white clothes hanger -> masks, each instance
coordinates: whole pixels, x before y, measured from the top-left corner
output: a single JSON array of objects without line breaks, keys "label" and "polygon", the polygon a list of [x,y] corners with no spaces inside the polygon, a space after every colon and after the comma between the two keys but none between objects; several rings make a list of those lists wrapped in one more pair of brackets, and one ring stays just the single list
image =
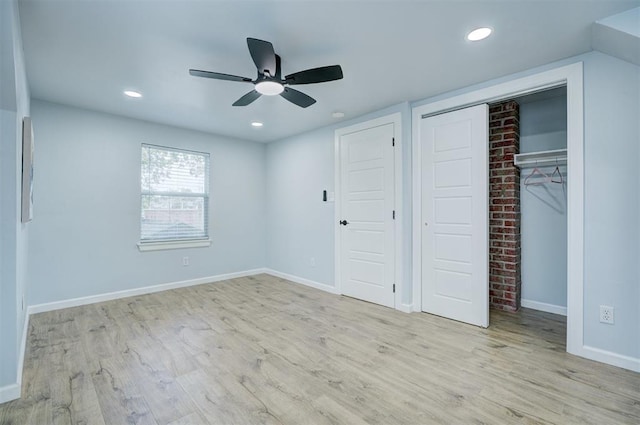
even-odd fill
[{"label": "white clothes hanger", "polygon": [[[541,185],[546,183],[550,181],[551,177],[545,173],[540,170],[537,166],[537,160],[536,162],[536,166],[529,175],[525,178],[524,183],[525,186],[534,185]],[[542,176],[542,180],[538,180],[532,181],[530,180],[536,176],[537,175]]]},{"label": "white clothes hanger", "polygon": [[558,160],[556,157],[556,166],[550,177],[550,182],[554,183],[563,184],[564,180],[561,172],[558,165]]}]

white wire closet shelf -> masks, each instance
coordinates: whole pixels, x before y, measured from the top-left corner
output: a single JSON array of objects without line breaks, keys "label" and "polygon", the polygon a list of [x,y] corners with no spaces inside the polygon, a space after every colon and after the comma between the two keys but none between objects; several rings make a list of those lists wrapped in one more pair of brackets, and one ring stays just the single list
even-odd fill
[{"label": "white wire closet shelf", "polygon": [[520,168],[529,167],[555,165],[566,165],[567,161],[567,149],[558,149],[556,150],[540,151],[536,152],[516,154],[514,157],[514,164]]}]

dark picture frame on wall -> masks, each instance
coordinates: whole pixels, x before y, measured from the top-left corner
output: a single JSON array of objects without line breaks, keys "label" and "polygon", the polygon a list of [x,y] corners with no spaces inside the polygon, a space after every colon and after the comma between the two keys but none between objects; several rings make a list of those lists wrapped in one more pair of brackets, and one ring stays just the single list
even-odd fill
[{"label": "dark picture frame on wall", "polygon": [[24,223],[30,222],[33,217],[33,170],[34,148],[34,141],[31,117],[23,117],[22,152],[22,197],[21,220]]}]

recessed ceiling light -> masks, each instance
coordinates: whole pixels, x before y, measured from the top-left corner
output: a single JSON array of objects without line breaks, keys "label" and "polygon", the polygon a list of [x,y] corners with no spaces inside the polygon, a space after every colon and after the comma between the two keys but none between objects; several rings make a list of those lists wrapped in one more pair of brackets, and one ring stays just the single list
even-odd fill
[{"label": "recessed ceiling light", "polygon": [[255,85],[255,90],[261,94],[269,96],[281,94],[284,90],[284,86],[278,82],[272,81],[261,81]]},{"label": "recessed ceiling light", "polygon": [[125,90],[124,93],[127,96],[133,98],[141,98],[142,96],[143,95],[139,92],[130,90]]},{"label": "recessed ceiling light", "polygon": [[345,114],[344,112],[340,112],[336,111],[337,112],[333,112],[332,115],[333,118],[342,118],[346,115]]},{"label": "recessed ceiling light", "polygon": [[262,127],[263,125],[263,123],[262,122],[255,121],[251,122],[251,124],[253,127],[259,128],[257,127]]},{"label": "recessed ceiling light", "polygon": [[477,41],[482,40],[486,38],[492,33],[492,29],[487,27],[482,27],[474,30],[469,33],[466,38],[470,41]]}]

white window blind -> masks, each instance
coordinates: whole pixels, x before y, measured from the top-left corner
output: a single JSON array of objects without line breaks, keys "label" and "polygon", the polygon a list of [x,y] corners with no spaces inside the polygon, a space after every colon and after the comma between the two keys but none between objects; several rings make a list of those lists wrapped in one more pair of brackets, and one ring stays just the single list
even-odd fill
[{"label": "white window blind", "polygon": [[163,242],[208,239],[209,175],[209,154],[197,152],[143,144],[141,166],[141,243],[150,242]]}]

